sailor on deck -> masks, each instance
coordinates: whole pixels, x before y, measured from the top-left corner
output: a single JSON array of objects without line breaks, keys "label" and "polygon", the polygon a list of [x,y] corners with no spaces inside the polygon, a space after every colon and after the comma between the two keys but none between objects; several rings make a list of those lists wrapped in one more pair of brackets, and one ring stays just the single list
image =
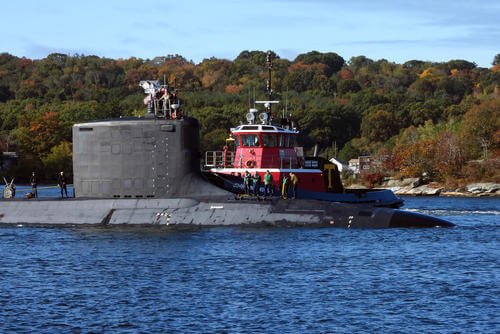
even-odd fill
[{"label": "sailor on deck", "polygon": [[290,187],[292,195],[292,199],[295,199],[297,195],[298,186],[299,180],[297,176],[297,175],[292,172],[289,173],[290,177]]},{"label": "sailor on deck", "polygon": [[257,196],[259,195],[259,191],[261,180],[261,178],[257,171],[255,172],[252,178],[253,179],[254,189],[254,195]]},{"label": "sailor on deck", "polygon": [[267,170],[264,176],[265,195],[266,196],[272,196],[274,192],[273,187],[273,177],[269,170]]},{"label": "sailor on deck", "polygon": [[66,176],[65,176],[63,171],[61,171],[58,177],[58,185],[60,188],[61,194],[61,198],[63,198],[63,190],[65,195],[67,197],[68,197],[67,190],[67,181]]},{"label": "sailor on deck", "polygon": [[36,198],[38,197],[37,188],[37,177],[35,173],[36,172],[32,172],[31,178],[30,179],[30,183],[32,187],[32,194],[34,198]]},{"label": "sailor on deck", "polygon": [[283,199],[287,199],[288,196],[288,192],[289,180],[288,176],[286,174],[283,176],[282,183],[281,196]]},{"label": "sailor on deck", "polygon": [[249,172],[247,171],[245,171],[243,179],[244,184],[245,194],[249,195],[250,193],[250,188],[251,176]]}]

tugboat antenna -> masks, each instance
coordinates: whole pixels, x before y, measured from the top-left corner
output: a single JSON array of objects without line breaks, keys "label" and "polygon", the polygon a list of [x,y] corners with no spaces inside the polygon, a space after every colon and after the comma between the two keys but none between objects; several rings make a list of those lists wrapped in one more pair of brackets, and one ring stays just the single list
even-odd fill
[{"label": "tugboat antenna", "polygon": [[[272,53],[269,49],[269,51],[267,51],[266,60],[268,67],[268,76],[267,85],[268,101],[272,101],[272,88],[271,84],[272,80],[272,65],[273,67],[272,60]],[[269,115],[270,120],[272,115],[271,110],[271,104],[269,104],[268,111]]]}]

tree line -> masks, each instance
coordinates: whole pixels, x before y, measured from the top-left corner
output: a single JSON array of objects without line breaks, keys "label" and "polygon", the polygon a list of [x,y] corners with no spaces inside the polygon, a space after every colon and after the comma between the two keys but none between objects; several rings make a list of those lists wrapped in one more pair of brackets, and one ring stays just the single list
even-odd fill
[{"label": "tree line", "polygon": [[[380,162],[377,172],[381,175],[412,176],[426,175],[431,179],[450,183],[471,180],[498,180],[498,159],[500,136],[500,54],[494,56],[491,68],[482,68],[467,60],[452,60],[440,63],[416,60],[411,60],[401,64],[359,56],[346,60],[336,53],[311,51],[297,56],[294,60],[283,59],[274,53],[272,84],[275,98],[281,101],[281,109],[274,111],[293,118],[302,134],[300,143],[308,153],[317,144],[321,155],[328,158],[335,156],[346,161],[361,155],[370,155]],[[0,54],[0,150],[17,152],[20,161],[8,172],[20,178],[27,177],[33,170],[46,179],[55,178],[54,171],[65,170],[71,173],[71,127],[74,123],[99,119],[145,114],[143,90],[137,85],[140,80],[154,79],[166,82],[177,90],[187,112],[201,121],[202,151],[220,149],[231,127],[243,120],[253,98],[261,99],[265,96],[267,75],[266,51],[243,51],[233,60],[210,58],[196,64],[179,55],[171,55],[147,59],[110,59],[95,56],[52,54],[42,59],[29,59],[4,53]]]}]

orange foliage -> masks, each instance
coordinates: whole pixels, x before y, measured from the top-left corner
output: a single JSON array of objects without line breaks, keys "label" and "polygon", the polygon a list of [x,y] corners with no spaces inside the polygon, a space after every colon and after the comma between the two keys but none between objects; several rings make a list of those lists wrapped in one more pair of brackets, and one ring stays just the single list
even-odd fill
[{"label": "orange foliage", "polygon": [[425,172],[430,175],[434,172],[433,168],[435,153],[435,149],[437,145],[436,141],[432,140],[422,140],[409,145],[397,147],[394,152],[393,162],[401,163],[399,168],[403,176],[412,177],[420,176]]},{"label": "orange foliage", "polygon": [[243,87],[243,85],[240,85],[230,84],[225,87],[225,92],[229,94],[235,94],[240,92]]},{"label": "orange foliage", "polygon": [[339,77],[343,80],[354,79],[354,75],[352,71],[346,68],[342,68],[339,72]]},{"label": "orange foliage", "polygon": [[49,111],[40,117],[33,120],[30,125],[30,132],[37,132],[37,134],[48,134],[59,127],[59,115],[55,112]]},{"label": "orange foliage", "polygon": [[49,153],[52,147],[59,144],[64,138],[64,131],[57,112],[49,111],[42,115],[31,119],[20,120],[18,143],[20,151],[25,154],[30,154],[41,157]]},{"label": "orange foliage", "polygon": [[288,70],[289,74],[297,71],[307,71],[318,72],[322,74],[326,73],[328,69],[327,65],[319,63],[308,64],[304,64],[304,63],[299,61],[289,66]]},{"label": "orange foliage", "polygon": [[129,89],[136,89],[137,85],[140,80],[153,79],[157,78],[157,69],[148,64],[144,64],[137,69],[131,69],[126,72],[125,79],[126,84]]},{"label": "orange foliage", "polygon": [[17,60],[16,66],[19,68],[23,68],[23,69],[32,65],[33,63],[34,62],[30,59],[25,58],[21,58]]},{"label": "orange foliage", "polygon": [[442,70],[437,69],[433,67],[430,67],[426,69],[419,75],[420,80],[421,79],[425,78],[430,79],[436,79],[436,81],[440,77],[446,76],[446,73]]}]

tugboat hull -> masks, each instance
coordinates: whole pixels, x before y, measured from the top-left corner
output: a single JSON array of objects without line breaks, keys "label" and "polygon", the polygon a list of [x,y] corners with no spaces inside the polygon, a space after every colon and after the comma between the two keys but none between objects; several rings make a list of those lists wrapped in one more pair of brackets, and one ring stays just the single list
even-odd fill
[{"label": "tugboat hull", "polygon": [[[405,204],[403,200],[395,195],[391,190],[383,189],[346,189],[342,192],[335,192],[315,191],[303,189],[299,187],[297,197],[303,199],[307,199],[323,201],[336,202],[355,204],[369,204],[375,206],[393,208],[399,208]],[[205,171],[202,173],[208,180],[219,187],[235,194],[243,194],[244,190],[243,179],[235,175],[220,174],[215,170]],[[275,190],[273,195],[278,196],[280,195],[275,186]],[[264,188],[262,185],[259,193],[264,194]]]}]

